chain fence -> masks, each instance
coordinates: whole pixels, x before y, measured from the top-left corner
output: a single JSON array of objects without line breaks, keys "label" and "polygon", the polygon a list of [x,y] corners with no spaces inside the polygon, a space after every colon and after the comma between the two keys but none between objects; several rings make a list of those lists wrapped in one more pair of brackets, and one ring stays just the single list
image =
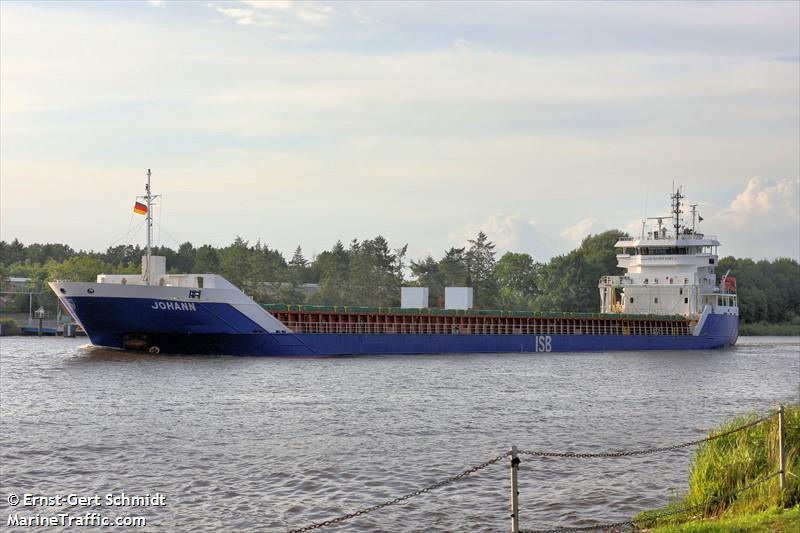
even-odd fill
[{"label": "chain fence", "polygon": [[[287,533],[300,533],[314,530],[338,523],[394,505],[453,483],[497,463],[503,459],[512,456],[512,470],[519,465],[518,455],[524,455],[545,458],[573,458],[577,459],[634,457],[682,449],[708,442],[748,429],[769,420],[780,413],[773,411],[748,423],[729,430],[711,435],[702,439],[666,446],[635,450],[591,453],[573,452],[558,452],[527,450],[515,450],[500,454],[487,461],[440,481],[399,497],[340,516],[288,531]],[[666,517],[690,512],[707,506],[717,501],[751,489],[768,481],[781,474],[780,470],[748,485],[710,499],[700,504],[664,512],[644,518],[591,526],[571,527],[537,530],[518,530],[519,533],[560,533],[605,530],[628,526],[638,531],[639,524],[649,524],[654,523]]]},{"label": "chain fence", "polygon": [[661,447],[656,447],[645,449],[628,451],[608,452],[591,453],[569,452],[557,452],[526,450],[518,450],[517,454],[540,457],[561,458],[605,458],[630,457],[646,455],[682,449],[718,439],[738,432],[760,424],[770,419],[775,416],[778,412],[772,412],[751,422],[730,430],[693,441]]},{"label": "chain fence", "polygon": [[340,522],[396,504],[455,482],[463,478],[486,468],[496,463],[509,455],[509,451],[487,461],[448,478],[423,488],[399,497],[335,518],[312,524],[298,529],[291,530],[287,533],[300,533],[317,529]]}]

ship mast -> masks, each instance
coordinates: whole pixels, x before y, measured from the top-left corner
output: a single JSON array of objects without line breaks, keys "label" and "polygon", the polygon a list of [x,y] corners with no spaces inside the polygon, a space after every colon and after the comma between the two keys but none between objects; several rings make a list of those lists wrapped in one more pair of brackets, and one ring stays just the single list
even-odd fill
[{"label": "ship mast", "polygon": [[684,197],[681,192],[681,187],[678,187],[677,191],[671,196],[672,200],[672,204],[673,224],[675,231],[675,238],[677,239],[679,235],[681,222],[680,216],[682,212],[681,209],[681,201]]},{"label": "ship mast", "polygon": [[152,216],[152,210],[153,200],[159,196],[157,195],[152,195],[150,182],[151,178],[151,169],[147,170],[146,196],[139,197],[145,200],[147,208],[146,217],[147,235],[147,239],[145,257],[145,264],[143,270],[143,280],[146,284],[150,284],[151,265],[152,249],[151,251],[153,221]]}]

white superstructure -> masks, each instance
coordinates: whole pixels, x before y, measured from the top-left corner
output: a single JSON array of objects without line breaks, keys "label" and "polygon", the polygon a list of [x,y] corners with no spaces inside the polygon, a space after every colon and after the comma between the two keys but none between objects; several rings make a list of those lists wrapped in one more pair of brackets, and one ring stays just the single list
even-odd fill
[{"label": "white superstructure", "polygon": [[[692,222],[691,227],[684,226],[681,219],[683,196],[680,189],[672,195],[672,215],[647,219],[656,223],[649,226],[643,223],[640,237],[622,239],[614,245],[621,250],[617,255],[618,266],[627,270],[624,276],[604,276],[599,283],[602,313],[612,313],[699,316],[706,312],[738,315],[737,297],[730,283],[725,283],[725,276],[719,288],[716,283],[717,251],[720,244],[715,236],[702,234],[696,230],[698,219],[695,205],[691,206]],[[670,227],[664,224],[665,219],[671,221]]]}]

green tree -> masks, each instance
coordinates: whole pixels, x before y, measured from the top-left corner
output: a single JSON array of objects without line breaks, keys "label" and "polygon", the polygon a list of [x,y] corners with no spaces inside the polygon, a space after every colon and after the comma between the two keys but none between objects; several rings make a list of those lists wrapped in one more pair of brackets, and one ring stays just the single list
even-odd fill
[{"label": "green tree", "polygon": [[0,241],[0,262],[8,265],[16,263],[22,263],[26,261],[25,245],[15,238],[12,242],[8,243],[4,241]]},{"label": "green tree", "polygon": [[220,261],[220,273],[230,282],[243,290],[247,290],[245,283],[248,279],[248,275],[250,271],[250,258],[251,254],[248,242],[238,235],[232,244],[224,248],[219,251]]},{"label": "green tree", "polygon": [[140,246],[135,246],[128,244],[125,245],[120,245],[108,248],[105,253],[103,259],[107,263],[116,267],[136,266],[141,267],[141,258],[144,252]]},{"label": "green tree", "polygon": [[469,246],[465,256],[469,284],[474,288],[474,302],[476,306],[492,308],[497,304],[498,287],[494,276],[495,260],[494,244],[488,240],[487,235],[480,231],[476,238],[468,241]]},{"label": "green tree", "polygon": [[83,256],[76,256],[68,259],[60,263],[51,259],[45,266],[47,281],[55,281],[92,282],[96,280],[98,274],[105,273],[109,273],[113,270],[108,264],[99,259]]},{"label": "green tree", "polygon": [[337,241],[330,251],[324,251],[316,257],[313,267],[319,274],[320,292],[312,298],[315,303],[334,305],[349,302],[349,289],[350,285],[349,272],[350,257],[341,241]]},{"label": "green tree", "polygon": [[34,243],[25,247],[25,259],[33,263],[38,263],[43,264],[51,260],[62,262],[75,255],[75,251],[70,247],[66,245],[49,243],[45,244]]},{"label": "green tree", "polygon": [[349,295],[353,304],[379,306],[399,306],[400,288],[403,282],[402,271],[406,247],[394,251],[390,249],[385,238],[379,235],[373,239],[368,239],[361,242],[353,241],[348,252],[350,257],[349,266],[350,290]]},{"label": "green tree", "polygon": [[285,289],[283,284],[289,281],[288,267],[284,257],[280,252],[260,243],[260,240],[250,251],[248,263],[248,271],[246,275],[248,289],[254,298],[265,303],[272,303],[280,301],[295,303],[300,301],[292,289]]},{"label": "green tree", "polygon": [[469,282],[469,276],[465,248],[458,248],[452,247],[446,251],[439,263],[439,269],[443,278],[444,286],[451,286],[455,287],[462,286],[466,286]]},{"label": "green tree", "polygon": [[296,287],[307,282],[309,270],[309,264],[303,255],[301,246],[298,245],[289,263],[290,280]]},{"label": "green tree", "polygon": [[197,249],[197,251],[194,265],[192,269],[194,273],[220,273],[220,261],[218,251],[210,245],[203,245]]},{"label": "green tree", "polygon": [[748,323],[757,322],[769,322],[774,323],[790,321],[794,316],[800,316],[800,266],[794,259],[780,258],[773,261],[763,260],[756,262],[751,259],[738,259],[731,257],[725,257],[719,261],[717,272],[720,278],[728,271],[737,281],[738,300],[741,320]]},{"label": "green tree", "polygon": [[414,285],[420,287],[427,287],[429,290],[429,302],[434,302],[433,306],[440,306],[440,301],[443,305],[444,299],[444,286],[445,288],[444,276],[440,269],[439,263],[429,254],[424,260],[417,262],[411,260],[410,269],[415,279]]},{"label": "green tree", "polygon": [[599,308],[599,294],[597,286],[600,278],[605,275],[620,275],[623,271],[616,266],[616,255],[614,244],[626,234],[617,230],[610,230],[597,235],[589,235],[582,242],[580,247],[566,254],[555,257],[540,269],[537,281],[537,287],[540,292],[534,303],[534,308],[543,311],[587,312],[597,312]]},{"label": "green tree", "polygon": [[175,263],[172,266],[178,273],[193,273],[196,259],[197,251],[190,242],[185,242],[179,246],[176,256],[174,259]]},{"label": "green tree", "polygon": [[501,307],[511,309],[526,309],[530,307],[534,298],[538,295],[537,280],[542,265],[535,262],[529,254],[521,253],[507,252],[500,258],[495,268],[495,277],[499,287],[498,302]]}]

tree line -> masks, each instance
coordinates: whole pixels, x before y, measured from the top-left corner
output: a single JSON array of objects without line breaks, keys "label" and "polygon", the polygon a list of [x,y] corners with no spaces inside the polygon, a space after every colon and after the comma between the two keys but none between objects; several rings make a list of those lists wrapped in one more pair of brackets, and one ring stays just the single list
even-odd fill
[{"label": "tree line", "polygon": [[[576,249],[543,262],[537,262],[527,253],[508,252],[497,258],[494,245],[482,231],[462,247],[451,247],[436,258],[430,255],[417,260],[407,258],[407,245],[393,249],[384,237],[351,241],[346,245],[340,241],[311,259],[306,258],[300,245],[288,260],[282,253],[260,242],[253,244],[239,237],[225,247],[198,246],[186,241],[177,248],[155,247],[152,254],[166,256],[170,273],[218,273],[262,303],[288,303],[338,305],[399,306],[401,286],[428,286],[431,306],[442,307],[446,286],[473,286],[475,306],[480,308],[542,311],[595,312],[599,310],[598,279],[604,275],[619,275],[623,272],[616,267],[615,242],[625,235],[621,231],[611,230],[587,236]],[[39,291],[49,280],[93,281],[99,273],[137,275],[141,270],[142,247],[125,244],[111,247],[104,252],[77,251],[64,244],[24,244],[15,239],[11,242],[0,241],[0,278],[15,277],[31,278],[30,289]],[[720,276],[728,270],[738,279],[741,318],[746,322],[786,322],[800,315],[800,267],[795,260],[782,258],[771,261],[726,257],[720,261],[718,271]],[[27,300],[22,303],[6,302],[6,308],[16,305],[27,310]],[[41,298],[56,301],[45,289]],[[307,284],[318,284],[318,290],[309,292]]]}]

